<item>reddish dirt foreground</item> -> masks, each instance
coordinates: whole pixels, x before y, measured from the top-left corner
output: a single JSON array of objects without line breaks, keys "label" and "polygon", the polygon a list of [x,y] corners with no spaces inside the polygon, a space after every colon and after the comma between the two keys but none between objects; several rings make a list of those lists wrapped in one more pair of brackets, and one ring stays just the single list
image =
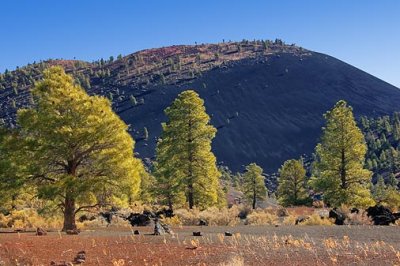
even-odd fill
[{"label": "reddish dirt foreground", "polygon": [[[0,233],[0,265],[49,265],[53,261],[57,263],[72,261],[77,253],[83,249],[86,253],[86,265],[242,265],[349,265],[400,265],[400,228],[395,226],[383,227],[360,226],[356,227],[322,226],[238,226],[236,227],[192,227],[174,228],[175,236],[150,236],[151,228],[139,228],[141,235],[134,235],[129,228],[99,228],[93,231],[85,231],[76,236],[67,235],[60,233],[50,233],[46,236],[36,236],[32,233]],[[192,237],[192,231],[201,231],[204,235],[200,237]],[[233,236],[223,236],[225,231],[233,232]]]}]

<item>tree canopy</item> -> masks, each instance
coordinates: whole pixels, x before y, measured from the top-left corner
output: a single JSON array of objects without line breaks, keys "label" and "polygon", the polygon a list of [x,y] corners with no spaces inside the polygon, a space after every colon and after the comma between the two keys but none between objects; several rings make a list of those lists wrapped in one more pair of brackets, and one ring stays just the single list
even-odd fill
[{"label": "tree canopy", "polygon": [[156,166],[156,175],[159,186],[159,194],[167,203],[171,207],[174,205],[182,205],[185,201],[190,208],[197,207],[204,208],[218,204],[218,194],[220,172],[218,170],[216,164],[216,159],[211,150],[211,143],[216,133],[216,129],[209,123],[210,119],[205,110],[204,102],[194,90],[188,90],[179,94],[170,107],[164,111],[169,120],[162,125],[163,131],[160,139],[157,145]]},{"label": "tree canopy", "polygon": [[21,128],[21,134],[28,146],[28,152],[25,159],[30,169],[29,179],[37,185],[40,197],[59,201],[64,214],[64,230],[75,228],[75,214],[86,207],[97,204],[104,204],[105,199],[112,201],[112,198],[107,199],[107,195],[126,197],[137,193],[140,185],[140,173],[144,170],[141,162],[133,157],[134,142],[127,131],[127,125],[112,111],[111,104],[106,98],[98,96],[90,96],[79,86],[75,84],[72,77],[66,74],[61,67],[52,67],[44,71],[44,80],[36,84],[32,92],[35,98],[36,106],[30,109],[22,109],[18,111],[18,123]]},{"label": "tree canopy", "polygon": [[246,167],[246,171],[243,176],[243,192],[248,201],[251,202],[252,208],[255,209],[257,205],[257,201],[265,199],[266,195],[266,189],[263,173],[263,169],[255,163],[251,163]]},{"label": "tree canopy", "polygon": [[361,130],[357,126],[353,114],[352,109],[344,100],[337,102],[333,109],[325,114],[326,125],[323,129],[321,141],[316,147],[316,161],[314,164],[314,177],[311,182],[312,186],[318,191],[323,192],[324,200],[331,205],[338,206],[345,204],[363,206],[374,204],[369,189],[372,173],[368,170],[364,168],[365,155],[367,151],[367,147]]},{"label": "tree canopy", "polygon": [[303,166],[302,161],[292,159],[285,162],[279,170],[278,187],[278,202],[284,206],[296,205],[300,205],[305,204],[308,198],[308,194],[305,188],[305,183],[306,171]]}]

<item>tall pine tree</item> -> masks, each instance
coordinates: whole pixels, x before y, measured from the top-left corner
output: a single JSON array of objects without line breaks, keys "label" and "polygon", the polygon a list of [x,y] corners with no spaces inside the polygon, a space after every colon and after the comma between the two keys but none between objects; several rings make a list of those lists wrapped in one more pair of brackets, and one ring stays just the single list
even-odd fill
[{"label": "tall pine tree", "polygon": [[301,161],[292,159],[285,162],[282,166],[279,171],[278,186],[278,200],[283,206],[298,205],[305,204],[308,197],[307,192],[305,188],[305,180],[306,172]]},{"label": "tall pine tree", "polygon": [[255,209],[259,200],[265,199],[266,195],[266,188],[264,180],[264,176],[262,175],[263,169],[255,163],[251,163],[246,167],[246,171],[243,177],[243,192],[249,202],[251,202],[252,208]]},{"label": "tall pine tree", "polygon": [[194,90],[188,90],[179,94],[170,107],[164,111],[169,120],[162,125],[163,129],[161,139],[158,143],[157,148],[156,175],[160,189],[160,193],[170,206],[183,204],[183,198],[190,208],[197,207],[204,208],[218,204],[218,190],[220,173],[216,166],[216,159],[211,150],[211,141],[215,137],[216,129],[208,123],[210,119],[205,110],[204,102]]},{"label": "tall pine tree", "polygon": [[72,77],[66,74],[61,67],[52,67],[44,72],[44,79],[36,85],[32,92],[37,104],[35,108],[18,110],[18,122],[21,128],[21,134],[27,141],[29,149],[26,162],[29,166],[30,172],[29,178],[38,188],[39,196],[59,202],[64,215],[64,230],[76,229],[75,216],[77,212],[98,204],[104,193],[116,197],[123,197],[127,199],[138,192],[140,184],[140,173],[144,170],[141,162],[133,157],[134,142],[127,131],[128,127],[112,110],[110,101],[105,98],[98,96],[90,96],[79,86],[75,84]]},{"label": "tall pine tree", "polygon": [[344,101],[337,102],[333,109],[325,114],[326,125],[323,129],[321,141],[316,148],[316,161],[314,167],[314,173],[315,177],[310,182],[316,190],[323,192],[325,201],[335,206],[339,206],[343,204],[366,206],[374,204],[369,189],[372,172],[364,168],[365,155],[367,150],[363,134],[356,124],[351,107]]}]

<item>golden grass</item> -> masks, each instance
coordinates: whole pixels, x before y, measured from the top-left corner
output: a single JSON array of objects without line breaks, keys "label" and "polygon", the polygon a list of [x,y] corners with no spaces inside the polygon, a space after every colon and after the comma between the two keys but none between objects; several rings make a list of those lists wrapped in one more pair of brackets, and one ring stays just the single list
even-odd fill
[{"label": "golden grass", "polygon": [[247,220],[247,224],[250,225],[273,225],[277,223],[278,221],[278,216],[275,214],[271,214],[270,212],[263,210],[256,210],[254,211],[248,215]]}]

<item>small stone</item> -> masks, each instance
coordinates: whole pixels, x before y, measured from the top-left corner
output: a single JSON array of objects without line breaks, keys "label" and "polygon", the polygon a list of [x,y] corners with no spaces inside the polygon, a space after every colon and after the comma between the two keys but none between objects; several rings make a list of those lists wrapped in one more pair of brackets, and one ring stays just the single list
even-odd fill
[{"label": "small stone", "polygon": [[225,231],[225,236],[232,236],[232,233],[227,231],[226,233]]},{"label": "small stone", "polygon": [[193,232],[193,236],[202,236],[202,233],[200,232]]},{"label": "small stone", "polygon": [[66,230],[66,234],[71,235],[77,235],[81,232],[80,231],[79,229],[74,229],[70,230]]},{"label": "small stone", "polygon": [[36,235],[38,236],[42,236],[47,235],[46,229],[45,231],[43,228],[38,227],[36,231]]}]

